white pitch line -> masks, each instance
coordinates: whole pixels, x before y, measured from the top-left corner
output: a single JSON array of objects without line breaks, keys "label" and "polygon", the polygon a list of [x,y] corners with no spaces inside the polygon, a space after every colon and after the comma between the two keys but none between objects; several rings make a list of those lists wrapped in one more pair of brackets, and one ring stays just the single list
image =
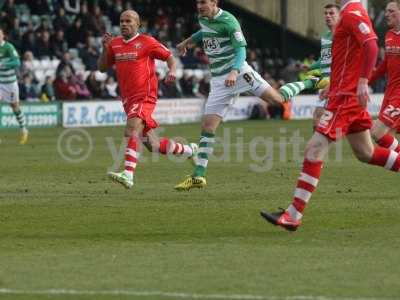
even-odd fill
[{"label": "white pitch line", "polygon": [[84,290],[62,289],[34,290],[23,290],[2,288],[0,291],[0,295],[11,294],[36,295],[79,295],[83,296],[88,295],[101,296],[99,295],[121,296],[139,296],[144,297],[157,296],[167,298],[194,299],[215,299],[238,300],[396,300],[393,298],[361,298],[339,297],[311,296],[290,296],[284,297],[255,295],[223,294],[203,294],[187,293],[173,292],[151,291],[120,290]]}]

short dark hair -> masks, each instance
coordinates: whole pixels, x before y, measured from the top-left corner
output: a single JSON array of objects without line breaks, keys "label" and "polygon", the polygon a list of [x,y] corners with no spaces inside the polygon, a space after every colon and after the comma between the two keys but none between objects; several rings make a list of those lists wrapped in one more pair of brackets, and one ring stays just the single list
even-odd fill
[{"label": "short dark hair", "polygon": [[340,11],[340,9],[341,9],[339,5],[335,4],[328,4],[324,6],[324,9],[328,9],[335,8]]}]

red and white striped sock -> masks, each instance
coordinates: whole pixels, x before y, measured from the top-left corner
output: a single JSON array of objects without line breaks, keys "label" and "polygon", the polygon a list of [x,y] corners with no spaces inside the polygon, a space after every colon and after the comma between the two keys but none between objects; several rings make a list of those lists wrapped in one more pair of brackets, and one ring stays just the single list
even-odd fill
[{"label": "red and white striped sock", "polygon": [[305,159],[303,163],[303,168],[298,179],[297,186],[295,190],[294,196],[294,200],[287,210],[291,217],[295,220],[300,220],[303,216],[303,212],[313,193],[318,184],[321,173],[323,163],[322,161],[312,162]]},{"label": "red and white striped sock", "polygon": [[138,148],[138,138],[136,137],[130,137],[126,148],[125,157],[125,174],[132,178],[136,168],[137,162],[139,157],[139,153],[137,152]]},{"label": "red and white striped sock", "polygon": [[400,154],[392,150],[380,147],[375,147],[373,155],[371,160],[368,164],[379,166],[381,166],[387,169],[395,172],[399,172],[400,168]]},{"label": "red and white striped sock", "polygon": [[159,151],[160,153],[165,155],[169,154],[180,155],[188,156],[189,157],[193,155],[193,151],[192,149],[189,145],[185,145],[181,143],[173,141],[173,140],[167,138],[163,138],[160,140]]},{"label": "red and white striped sock", "polygon": [[390,134],[387,134],[377,141],[377,142],[379,146],[392,150],[398,153],[400,152],[400,147],[399,142],[394,136]]}]

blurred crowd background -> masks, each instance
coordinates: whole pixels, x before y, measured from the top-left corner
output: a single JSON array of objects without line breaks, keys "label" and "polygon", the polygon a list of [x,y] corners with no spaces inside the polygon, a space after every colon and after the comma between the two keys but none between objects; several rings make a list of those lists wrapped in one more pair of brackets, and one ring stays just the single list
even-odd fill
[{"label": "blurred crowd background", "polygon": [[[133,1],[111,0],[84,1],[80,0],[33,0],[28,1],[8,0],[0,2],[0,24],[10,42],[15,46],[21,57],[21,66],[19,72],[20,100],[33,101],[72,100],[87,99],[118,99],[118,88],[113,71],[103,74],[97,71],[96,65],[101,49],[101,37],[107,31],[117,35],[119,31],[119,16],[123,10],[134,9],[140,14],[142,25],[140,31],[153,36],[173,50],[176,58],[175,45],[198,29],[194,2],[187,0],[185,5],[172,5],[171,1],[155,0],[137,0]],[[187,56],[178,58],[178,78],[175,84],[169,85],[164,84],[163,79],[166,73],[166,64],[157,62],[157,73],[159,77],[159,98],[208,97],[210,77],[207,66],[209,61],[202,49],[197,47],[190,50]],[[279,49],[275,48],[257,47],[257,37],[251,36],[244,26],[244,31],[249,43],[247,51],[247,61],[257,71],[274,87],[278,88],[285,83],[304,79],[305,74],[301,66],[312,64],[318,57],[318,53],[310,53],[307,57],[287,58],[281,57]],[[375,92],[384,92],[385,81],[381,80],[373,87]],[[377,22],[382,23],[381,16],[376,15]],[[381,47],[380,60],[385,52]]]}]

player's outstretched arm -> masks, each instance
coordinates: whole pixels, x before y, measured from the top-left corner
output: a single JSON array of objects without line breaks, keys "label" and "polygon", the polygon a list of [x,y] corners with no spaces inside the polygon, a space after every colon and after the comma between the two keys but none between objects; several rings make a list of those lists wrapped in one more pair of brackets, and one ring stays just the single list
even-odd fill
[{"label": "player's outstretched arm", "polygon": [[110,43],[112,39],[112,34],[107,32],[103,37],[102,41],[103,47],[102,53],[101,54],[99,58],[97,63],[99,71],[101,72],[105,72],[107,71],[109,66],[108,57],[108,48]]},{"label": "player's outstretched arm", "polygon": [[201,42],[202,38],[202,32],[200,31],[198,31],[195,33],[190,37],[186,39],[177,45],[177,50],[179,51],[179,55],[181,56],[185,56],[187,51],[187,48],[192,44],[198,44]]}]

